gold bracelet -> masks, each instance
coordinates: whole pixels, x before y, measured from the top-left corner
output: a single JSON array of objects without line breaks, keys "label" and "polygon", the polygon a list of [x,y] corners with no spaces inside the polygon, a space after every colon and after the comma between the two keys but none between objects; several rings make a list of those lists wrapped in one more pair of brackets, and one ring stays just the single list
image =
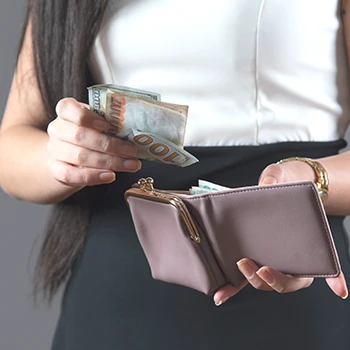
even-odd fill
[{"label": "gold bracelet", "polygon": [[323,202],[328,198],[328,194],[329,188],[328,190],[329,183],[327,171],[325,169],[322,165],[322,164],[310,158],[298,157],[291,157],[289,158],[283,159],[277,162],[276,164],[282,164],[286,162],[295,161],[302,161],[310,165],[314,170],[316,174],[317,178],[315,184],[318,190],[318,192]]}]

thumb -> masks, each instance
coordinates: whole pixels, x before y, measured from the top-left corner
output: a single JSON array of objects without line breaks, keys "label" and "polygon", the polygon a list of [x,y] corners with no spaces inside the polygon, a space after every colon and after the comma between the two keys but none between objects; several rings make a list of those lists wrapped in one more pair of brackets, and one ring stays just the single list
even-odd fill
[{"label": "thumb", "polygon": [[266,185],[275,184],[277,183],[277,179],[275,177],[271,176],[264,176],[266,177],[262,177],[259,182],[259,185]]},{"label": "thumb", "polygon": [[90,105],[82,102],[80,102],[81,105],[90,110],[91,110],[91,109]]},{"label": "thumb", "polygon": [[326,278],[326,281],[329,286],[333,291],[335,294],[345,299],[348,297],[348,291],[345,279],[343,272],[341,272],[340,275],[334,278]]}]

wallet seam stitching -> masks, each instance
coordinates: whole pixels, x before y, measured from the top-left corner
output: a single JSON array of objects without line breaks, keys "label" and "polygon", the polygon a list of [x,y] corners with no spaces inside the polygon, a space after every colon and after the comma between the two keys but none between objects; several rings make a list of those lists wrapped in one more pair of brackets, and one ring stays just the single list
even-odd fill
[{"label": "wallet seam stitching", "polygon": [[[275,189],[280,189],[294,187],[311,187],[317,203],[319,212],[321,215],[322,221],[326,234],[328,242],[329,247],[331,251],[334,267],[337,273],[340,273],[337,265],[337,261],[330,236],[330,233],[327,226],[323,215],[322,214],[322,209],[320,205],[320,201],[319,196],[314,185],[307,183],[302,184],[290,184],[282,186],[281,185],[265,187],[256,188],[252,189],[236,190],[230,192],[220,193],[212,193],[201,195],[200,197],[190,198],[186,198],[186,201],[202,200],[204,198],[216,197],[221,196],[229,195],[233,193],[239,193],[259,191]],[[304,277],[311,277],[315,276],[322,277],[328,277],[335,276],[332,274],[323,274],[317,275],[301,274],[297,276]]]},{"label": "wallet seam stitching", "polygon": [[337,273],[339,272],[336,256],[335,255],[334,246],[332,243],[331,237],[330,236],[330,232],[327,225],[324,217],[322,208],[321,208],[319,195],[314,186],[311,186],[313,192],[317,202],[320,215],[321,216],[324,227],[328,241],[328,242],[332,255],[334,266]]}]

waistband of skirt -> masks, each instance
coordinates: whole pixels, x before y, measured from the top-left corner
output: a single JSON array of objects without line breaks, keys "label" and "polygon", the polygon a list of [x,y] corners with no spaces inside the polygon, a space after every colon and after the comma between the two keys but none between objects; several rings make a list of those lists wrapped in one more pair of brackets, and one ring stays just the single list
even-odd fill
[{"label": "waistband of skirt", "polygon": [[342,139],[332,141],[320,141],[286,142],[270,143],[258,145],[223,146],[212,146],[200,147],[196,146],[186,147],[186,150],[199,156],[202,155],[219,154],[227,153],[233,155],[242,152],[248,152],[248,154],[259,154],[263,155],[272,154],[280,154],[283,156],[291,154],[296,157],[298,153],[311,158],[323,157],[333,155],[339,153],[339,151],[347,146],[346,140]]},{"label": "waistband of skirt", "polygon": [[161,189],[187,189],[196,184],[198,179],[203,179],[217,183],[229,187],[238,187],[254,185],[258,184],[258,178],[265,167],[284,158],[295,156],[314,158],[320,158],[330,156],[336,154],[348,144],[343,138],[338,140],[329,142],[285,142],[252,146],[198,147],[189,147],[185,149],[198,158],[199,162],[188,167],[183,168],[156,162],[146,161],[142,161],[143,165],[140,171],[133,173],[121,173],[117,174],[117,181],[110,185],[106,185],[106,192],[115,194],[122,193],[141,178],[150,176],[154,178],[156,186]]}]

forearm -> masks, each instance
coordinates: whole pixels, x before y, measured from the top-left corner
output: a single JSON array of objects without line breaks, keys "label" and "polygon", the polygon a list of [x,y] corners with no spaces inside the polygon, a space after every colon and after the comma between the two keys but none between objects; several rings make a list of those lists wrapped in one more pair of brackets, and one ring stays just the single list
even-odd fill
[{"label": "forearm", "polygon": [[350,215],[350,151],[348,151],[338,155],[317,159],[324,167],[327,170],[329,179],[329,197],[325,203],[325,207],[327,214],[334,215]]},{"label": "forearm", "polygon": [[45,204],[57,203],[63,200],[79,190],[81,188],[65,185],[54,179],[49,172],[47,164],[48,156],[48,152],[46,147],[49,138],[46,132],[40,130],[30,126],[22,125],[18,125],[5,130],[0,133],[0,186],[6,193],[15,198],[25,200],[36,203]]}]

